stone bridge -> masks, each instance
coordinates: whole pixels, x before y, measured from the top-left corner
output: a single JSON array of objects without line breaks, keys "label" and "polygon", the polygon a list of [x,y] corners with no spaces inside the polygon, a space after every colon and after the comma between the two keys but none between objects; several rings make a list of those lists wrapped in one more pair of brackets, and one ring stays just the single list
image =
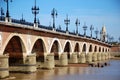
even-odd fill
[{"label": "stone bridge", "polygon": [[9,71],[28,72],[34,72],[36,71],[36,67],[39,68],[45,68],[50,69],[55,67],[55,65],[62,66],[67,66],[69,62],[70,63],[89,63],[104,60],[110,58],[110,53],[109,55],[111,44],[110,46],[107,42],[99,40],[99,39],[88,37],[90,36],[77,35],[74,33],[70,33],[72,32],[66,33],[65,31],[57,29],[56,30],[52,30],[52,28],[50,27],[39,25],[36,27],[34,27],[34,24],[27,22],[22,22],[18,20],[11,19],[10,21],[6,21],[6,19],[2,18],[0,22],[0,74],[0,78],[5,78],[3,77],[9,76]]}]

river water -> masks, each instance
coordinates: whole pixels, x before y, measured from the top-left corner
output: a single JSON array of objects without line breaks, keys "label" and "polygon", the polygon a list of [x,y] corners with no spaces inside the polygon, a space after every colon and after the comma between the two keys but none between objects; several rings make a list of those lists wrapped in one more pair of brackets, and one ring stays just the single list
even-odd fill
[{"label": "river water", "polygon": [[52,70],[42,70],[40,69],[36,71],[38,72],[30,74],[16,73],[10,73],[10,78],[8,79],[4,79],[7,80],[120,80],[120,60],[112,60],[108,63],[110,63],[110,66],[106,66],[102,68],[94,67],[58,67]]}]

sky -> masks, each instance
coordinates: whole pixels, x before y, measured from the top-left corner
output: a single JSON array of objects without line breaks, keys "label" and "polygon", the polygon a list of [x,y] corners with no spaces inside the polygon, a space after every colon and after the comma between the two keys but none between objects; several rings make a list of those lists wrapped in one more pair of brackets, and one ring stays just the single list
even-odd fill
[{"label": "sky", "polygon": [[[37,17],[40,21],[40,24],[43,25],[47,26],[52,25],[52,21],[51,12],[54,7],[57,11],[58,15],[55,21],[56,21],[56,28],[57,26],[58,28],[59,24],[64,31],[66,29],[66,25],[64,23],[64,19],[66,19],[66,15],[68,14],[68,18],[70,19],[69,31],[73,32],[74,30],[75,32],[76,28],[75,22],[77,18],[80,20],[79,33],[81,34],[85,33],[83,31],[83,26],[85,22],[87,26],[87,33],[86,33],[89,37],[90,33],[90,26],[93,25],[94,27],[93,35],[95,38],[95,32],[94,32],[97,28],[99,31],[101,30],[103,25],[107,26],[106,27],[107,34],[114,37],[114,41],[118,41],[118,39],[120,36],[120,0],[36,0],[37,3],[36,5],[38,6],[40,10],[39,11],[39,15],[38,13]],[[33,5],[34,7],[34,2],[35,0],[12,0],[12,1],[9,6],[9,9],[11,18],[20,19],[22,18],[22,13],[24,18],[24,19],[29,22],[33,22],[34,20],[34,14],[33,16],[31,9]],[[4,10],[5,13],[6,11],[6,3],[3,1],[5,0],[0,0],[0,8],[1,6]]]}]

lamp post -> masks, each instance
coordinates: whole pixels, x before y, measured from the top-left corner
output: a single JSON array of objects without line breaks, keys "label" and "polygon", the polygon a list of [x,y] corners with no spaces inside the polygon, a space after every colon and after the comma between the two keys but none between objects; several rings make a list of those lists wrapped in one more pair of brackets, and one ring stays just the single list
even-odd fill
[{"label": "lamp post", "polygon": [[34,13],[34,23],[36,24],[37,23],[36,18],[36,16],[39,12],[39,7],[36,6],[36,0],[35,0],[35,4],[34,7],[31,8],[32,12],[33,15]]},{"label": "lamp post", "polygon": [[75,24],[76,24],[76,33],[78,36],[78,27],[80,24],[80,22],[77,17]]},{"label": "lamp post", "polygon": [[70,19],[68,19],[68,15],[67,14],[65,21],[64,19],[64,23],[66,24],[66,32],[68,32],[68,26],[70,23]]},{"label": "lamp post", "polygon": [[95,31],[96,36],[96,40],[98,38],[98,34],[99,32],[97,28]]},{"label": "lamp post", "polygon": [[1,13],[1,17],[4,16],[4,12],[2,6],[0,12]]},{"label": "lamp post", "polygon": [[58,14],[56,9],[54,7],[51,13],[51,15],[53,19],[53,29],[55,29],[55,16],[56,18]]},{"label": "lamp post", "polygon": [[86,36],[86,33],[87,27],[85,22],[83,28],[84,32],[84,36]]},{"label": "lamp post", "polygon": [[24,20],[23,15],[22,13],[22,18],[20,20],[21,22],[25,22],[25,18]]},{"label": "lamp post", "polygon": [[91,25],[90,27],[91,35],[91,39],[92,37],[92,32],[94,29],[93,25]]},{"label": "lamp post", "polygon": [[[4,0],[7,4],[7,8],[6,17],[10,17],[9,13],[9,0]],[[10,0],[11,3],[13,1],[11,0]]]}]

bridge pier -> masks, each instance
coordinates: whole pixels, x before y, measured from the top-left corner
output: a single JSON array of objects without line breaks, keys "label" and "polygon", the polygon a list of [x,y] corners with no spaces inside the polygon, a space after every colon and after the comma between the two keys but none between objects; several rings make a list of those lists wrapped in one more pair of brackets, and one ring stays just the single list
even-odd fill
[{"label": "bridge pier", "polygon": [[79,58],[78,61],[80,63],[86,63],[85,53],[81,53]]},{"label": "bridge pier", "polygon": [[27,55],[25,63],[23,66],[24,66],[24,68],[23,72],[28,72],[29,73],[37,71],[36,70],[36,55],[34,54],[30,55]]},{"label": "bridge pier", "polygon": [[27,73],[31,73],[36,71],[36,55],[35,54],[31,54],[31,55],[24,56],[23,60],[24,58],[24,63],[18,64],[14,66],[15,65],[11,66],[10,67],[10,71],[13,72],[18,72]]},{"label": "bridge pier", "polygon": [[101,61],[101,53],[97,53],[97,60],[100,61]]},{"label": "bridge pier", "polygon": [[92,61],[95,62],[97,61],[97,53],[93,53],[92,56]]},{"label": "bridge pier", "polygon": [[[39,61],[36,60],[37,65],[37,69],[42,68],[46,60],[46,58],[47,54],[45,52],[42,58],[42,60],[37,60]],[[41,58],[40,57],[40,59],[41,59]]]},{"label": "bridge pier", "polygon": [[67,53],[62,53],[60,57],[59,64],[59,66],[67,66],[68,64]]},{"label": "bridge pier", "polygon": [[78,54],[76,53],[75,53],[71,54],[71,55],[69,63],[78,63]]},{"label": "bridge pier", "polygon": [[4,78],[9,77],[9,64],[8,60],[9,56],[5,55],[0,55],[0,79]]},{"label": "bridge pier", "polygon": [[42,68],[49,69],[53,69],[55,66],[54,55],[55,54],[51,53],[47,55],[46,58],[45,62],[44,63]]},{"label": "bridge pier", "polygon": [[109,59],[109,55],[110,54],[106,53],[107,59]]},{"label": "bridge pier", "polygon": [[107,58],[106,57],[106,53],[101,53],[101,60],[106,60]]},{"label": "bridge pier", "polygon": [[86,56],[86,61],[87,63],[91,63],[92,61],[92,53],[88,53]]},{"label": "bridge pier", "polygon": [[105,53],[101,53],[101,60],[103,60],[104,62],[105,58]]}]

